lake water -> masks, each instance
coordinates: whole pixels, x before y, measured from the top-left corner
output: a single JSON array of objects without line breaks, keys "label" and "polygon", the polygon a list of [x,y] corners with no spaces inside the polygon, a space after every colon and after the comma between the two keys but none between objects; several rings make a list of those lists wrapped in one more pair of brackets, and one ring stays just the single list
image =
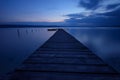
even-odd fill
[{"label": "lake water", "polygon": [[48,33],[47,28],[0,28],[0,74],[1,74],[12,71],[15,67],[19,66],[23,61],[25,59],[31,54],[39,47],[55,33],[56,32],[49,32]]},{"label": "lake water", "polygon": [[[0,75],[7,73],[12,71],[17,67],[31,54],[46,41],[56,32],[54,31],[48,31],[47,28],[0,28]],[[89,48],[97,55],[100,57],[107,63],[111,66],[112,66],[118,71],[120,71],[120,29],[118,28],[82,28],[65,28],[66,31],[72,35]]]}]

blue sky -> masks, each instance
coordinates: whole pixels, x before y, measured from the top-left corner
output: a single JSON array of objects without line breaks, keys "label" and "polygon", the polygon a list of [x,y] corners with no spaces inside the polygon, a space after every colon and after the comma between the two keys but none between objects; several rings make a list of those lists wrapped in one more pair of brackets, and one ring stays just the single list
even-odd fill
[{"label": "blue sky", "polygon": [[16,21],[21,22],[22,20],[22,22],[26,21],[27,22],[39,22],[43,21],[52,22],[57,22],[62,21],[67,18],[63,15],[67,14],[80,12],[79,11],[79,8],[77,8],[77,4],[76,4],[78,0],[74,1],[75,0],[0,0],[1,5],[0,6],[2,9],[1,8],[2,15],[0,16],[1,20],[0,21],[3,22],[1,21],[5,22],[3,21],[7,22],[5,21],[11,22],[9,21],[18,22]]},{"label": "blue sky", "polygon": [[15,22],[39,22],[45,24],[42,22],[45,22],[49,24],[59,24],[59,26],[62,22],[62,25],[80,26],[107,26],[120,25],[120,0],[0,0],[0,11],[1,9],[0,18],[0,23]]}]

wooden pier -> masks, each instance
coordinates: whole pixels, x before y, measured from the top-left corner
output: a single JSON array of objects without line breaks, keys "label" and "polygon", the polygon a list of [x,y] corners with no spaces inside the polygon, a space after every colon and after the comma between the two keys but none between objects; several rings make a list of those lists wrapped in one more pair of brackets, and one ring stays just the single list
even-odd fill
[{"label": "wooden pier", "polygon": [[46,42],[39,48],[30,56],[26,59],[20,67],[16,69],[14,73],[11,75],[10,80],[120,80],[120,76],[118,72],[111,67],[109,66],[105,63],[97,56],[85,46],[72,36],[68,33],[62,29],[58,29],[56,33]]}]

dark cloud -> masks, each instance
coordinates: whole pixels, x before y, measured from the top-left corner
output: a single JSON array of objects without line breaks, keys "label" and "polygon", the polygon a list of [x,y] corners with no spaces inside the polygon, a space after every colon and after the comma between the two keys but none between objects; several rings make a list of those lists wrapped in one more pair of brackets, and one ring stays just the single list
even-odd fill
[{"label": "dark cloud", "polygon": [[115,4],[107,6],[107,9],[110,9],[118,7],[120,4],[120,3],[116,4]]},{"label": "dark cloud", "polygon": [[[81,23],[85,23],[89,25],[92,24],[93,27],[93,25],[96,26],[115,26],[120,25],[120,10],[112,12],[109,12],[104,14],[90,15],[92,16],[85,17],[82,19],[77,19],[75,16],[75,19],[72,15],[73,18],[67,19],[66,22],[73,24],[74,22],[77,26],[78,25]],[[118,14],[118,15],[117,16],[117,14]],[[78,16],[78,18],[79,18],[79,17]]]},{"label": "dark cloud", "polygon": [[[114,3],[108,3],[106,2],[102,3],[101,4],[99,0],[94,0],[94,1],[92,0],[84,0],[86,1],[80,0],[81,4],[86,8],[89,9],[88,13],[86,9],[86,13],[82,12],[78,14],[79,13],[75,14],[71,14],[65,15],[69,17],[69,19],[66,19],[65,22],[71,24],[69,25],[85,26],[83,25],[87,26],[85,25],[91,26],[89,25],[94,26],[120,26],[120,4],[116,2],[117,3],[112,4]],[[98,3],[103,5],[100,7],[96,6],[99,4]],[[82,4],[83,2],[87,4]],[[89,2],[84,2],[87,1]],[[93,1],[93,3],[91,2]],[[93,9],[94,7],[94,11]],[[87,14],[89,15],[86,15]]]},{"label": "dark cloud", "polygon": [[98,15],[103,15],[111,17],[119,18],[120,16],[120,8],[114,11],[105,13],[100,14]]},{"label": "dark cloud", "polygon": [[85,16],[81,14],[67,14],[69,15],[64,15],[66,16],[76,18],[80,18]]},{"label": "dark cloud", "polygon": [[79,3],[80,8],[81,6],[86,8],[87,9],[92,9],[96,8],[96,7],[99,3],[99,2],[103,0],[80,0]]}]

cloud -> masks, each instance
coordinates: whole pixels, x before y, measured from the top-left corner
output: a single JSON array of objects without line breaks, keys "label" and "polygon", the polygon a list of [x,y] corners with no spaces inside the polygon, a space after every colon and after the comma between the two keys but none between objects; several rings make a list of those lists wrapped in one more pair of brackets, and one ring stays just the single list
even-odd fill
[{"label": "cloud", "polygon": [[81,6],[86,8],[87,9],[92,9],[96,8],[96,7],[99,3],[101,0],[80,0],[79,3],[80,8]]},{"label": "cloud", "polygon": [[94,26],[92,25],[97,26],[107,26],[120,25],[120,0],[113,0],[115,1],[111,0],[80,0],[79,4],[79,8],[83,8],[85,10],[82,12],[74,14],[69,14],[65,16],[67,16],[70,18],[65,20],[66,23],[70,23],[71,25],[75,25],[76,23],[77,27],[79,25],[84,26],[89,25]]},{"label": "cloud", "polygon": [[110,12],[115,10],[119,8],[120,8],[120,0],[80,0],[79,3],[79,7],[82,8],[80,7],[87,9],[85,10],[90,10],[97,13],[106,12]]},{"label": "cloud", "polygon": [[65,16],[71,17],[78,18],[83,18],[85,16],[82,14],[69,14]]},{"label": "cloud", "polygon": [[96,13],[102,13],[111,12],[116,10],[120,8],[120,0],[113,0],[115,1],[111,0],[103,0],[105,1],[101,1],[98,5],[98,7],[93,11]]}]

